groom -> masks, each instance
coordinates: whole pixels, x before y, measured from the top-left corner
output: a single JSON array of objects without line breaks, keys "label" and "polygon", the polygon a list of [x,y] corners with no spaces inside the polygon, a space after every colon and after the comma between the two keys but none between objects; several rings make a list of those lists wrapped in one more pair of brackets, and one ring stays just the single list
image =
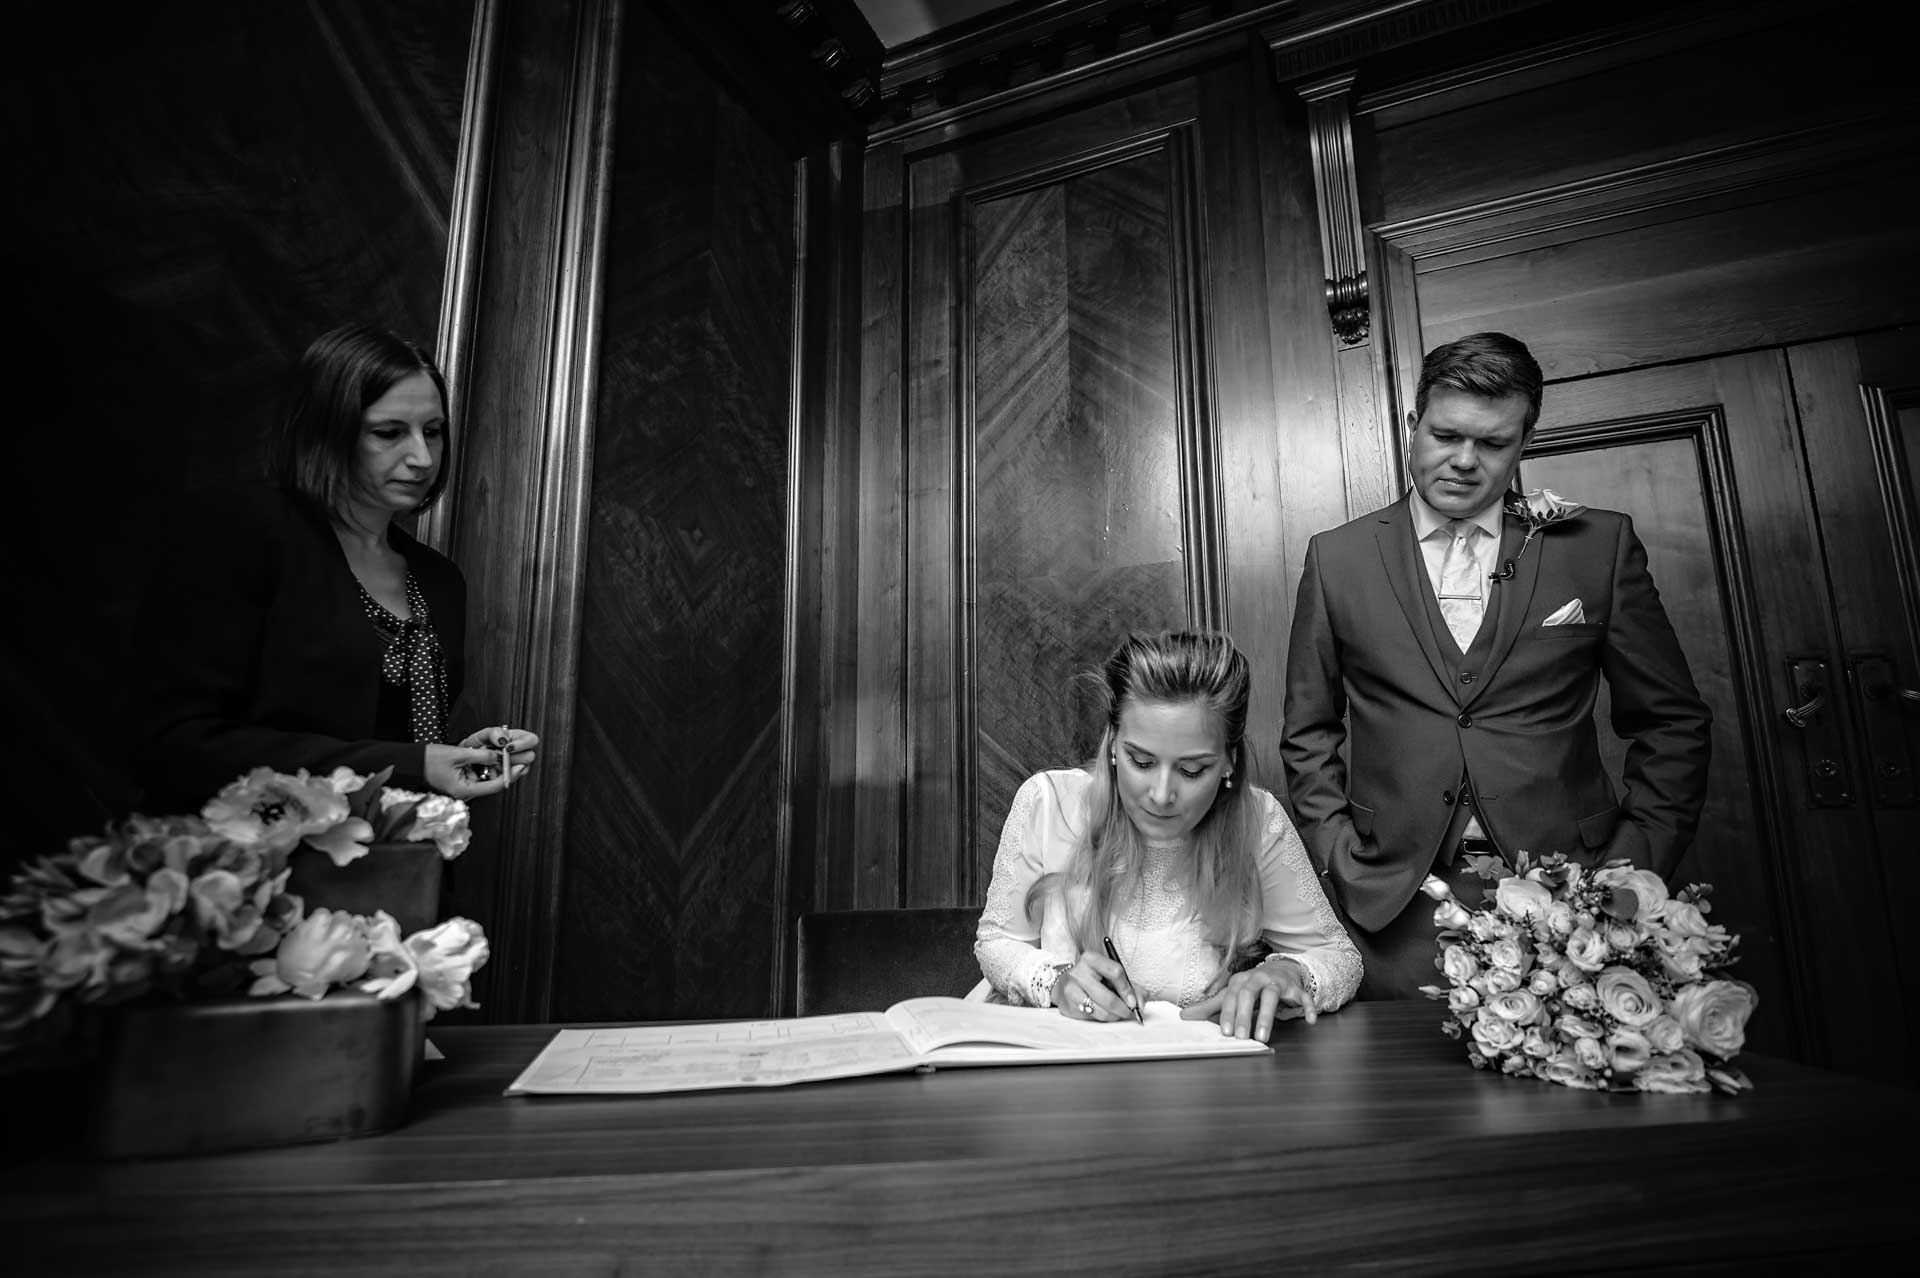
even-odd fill
[{"label": "groom", "polygon": [[[1433,903],[1417,891],[1429,871],[1478,896],[1464,857],[1560,851],[1592,865],[1621,855],[1664,875],[1673,871],[1698,822],[1708,769],[1710,712],[1698,694],[1627,515],[1611,511],[1558,507],[1561,517],[1528,519],[1506,507],[1523,503],[1507,488],[1539,414],[1543,374],[1523,343],[1502,333],[1479,333],[1434,349],[1424,360],[1409,428],[1407,498],[1312,538],[1290,634],[1281,752],[1298,826],[1365,962],[1361,998],[1418,997],[1418,986],[1435,983]],[[1603,673],[1611,691],[1613,729],[1628,742],[1619,796],[1603,767],[1591,710]]]}]

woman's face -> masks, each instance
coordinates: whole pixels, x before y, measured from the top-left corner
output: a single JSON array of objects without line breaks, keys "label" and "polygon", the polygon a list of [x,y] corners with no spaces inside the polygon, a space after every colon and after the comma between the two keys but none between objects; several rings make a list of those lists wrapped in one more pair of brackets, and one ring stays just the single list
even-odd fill
[{"label": "woman's face", "polygon": [[357,498],[371,508],[404,515],[420,507],[439,471],[444,450],[446,422],[440,395],[432,378],[424,370],[404,376],[365,410],[356,451],[354,485]]},{"label": "woman's face", "polygon": [[1230,769],[1223,726],[1201,700],[1177,703],[1131,701],[1122,706],[1114,744],[1115,781],[1123,808],[1147,841],[1170,842],[1189,834],[1204,818]]}]

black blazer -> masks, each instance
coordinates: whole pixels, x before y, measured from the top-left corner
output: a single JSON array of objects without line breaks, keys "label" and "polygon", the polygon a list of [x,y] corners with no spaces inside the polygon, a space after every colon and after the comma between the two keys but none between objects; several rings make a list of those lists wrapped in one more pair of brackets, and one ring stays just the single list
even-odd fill
[{"label": "black blazer", "polygon": [[[140,681],[142,806],[151,813],[196,811],[223,786],[257,766],[322,773],[342,765],[364,774],[392,765],[394,785],[425,790],[424,744],[372,739],[380,690],[383,643],[367,619],[345,554],[326,519],[283,491],[262,488],[199,496],[161,536],[131,644],[130,667]],[[465,580],[450,561],[395,527],[390,542],[406,557],[448,661],[450,715],[464,677]]]}]

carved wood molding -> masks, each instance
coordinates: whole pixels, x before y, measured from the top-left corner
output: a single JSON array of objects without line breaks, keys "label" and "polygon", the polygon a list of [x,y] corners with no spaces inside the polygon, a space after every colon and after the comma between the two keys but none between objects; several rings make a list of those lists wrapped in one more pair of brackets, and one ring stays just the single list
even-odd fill
[{"label": "carved wood molding", "polygon": [[1618,232],[1632,225],[1690,216],[1709,209],[1765,201],[1785,187],[1800,191],[1821,178],[1860,172],[1893,164],[1911,165],[1920,145],[1920,118],[1877,116],[1828,122],[1814,127],[1606,173],[1487,202],[1374,227],[1374,232],[1431,270]]},{"label": "carved wood molding", "polygon": [[1860,388],[1896,573],[1908,633],[1920,641],[1920,515],[1920,494],[1914,490],[1912,466],[1920,465],[1920,459],[1907,457],[1901,431],[1901,415],[1920,406],[1920,386],[1889,387],[1866,384]]},{"label": "carved wood molding", "polygon": [[434,355],[447,386],[455,429],[454,468],[440,500],[419,519],[415,533],[424,543],[444,553],[450,544],[455,504],[460,488],[460,465],[465,453],[457,444],[465,429],[465,393],[483,245],[482,234],[493,141],[494,108],[498,81],[502,0],[476,0],[466,76],[461,128]]},{"label": "carved wood molding", "polygon": [[1384,51],[1545,4],[1554,0],[1327,0],[1323,3],[1288,4],[1279,19],[1261,27],[1260,35],[1271,53],[1275,78],[1282,83],[1345,66]]},{"label": "carved wood molding", "polygon": [[1338,341],[1345,347],[1367,342],[1369,331],[1369,301],[1351,120],[1350,98],[1355,76],[1350,70],[1296,87],[1309,106],[1309,127],[1329,317]]},{"label": "carved wood molding", "polygon": [[1638,6],[1627,20],[1601,29],[1530,44],[1522,49],[1383,86],[1370,86],[1360,95],[1354,113],[1371,118],[1375,128],[1392,127],[1546,84],[1556,83],[1687,48],[1723,42],[1736,35],[1785,22],[1806,12],[1800,0],[1720,0],[1716,3],[1690,3],[1663,9]]},{"label": "carved wood molding", "polygon": [[476,841],[486,841],[487,863],[472,870],[494,951],[488,971],[487,1015],[493,1020],[540,1021],[549,1015],[570,788],[582,585],[592,454],[601,277],[624,0],[580,0],[567,6],[506,5],[508,30],[518,42],[503,69],[480,249],[483,290],[472,326],[471,411],[487,428],[468,448],[452,542],[470,583],[470,693],[475,704],[541,734],[540,762],[527,779],[476,811]]}]

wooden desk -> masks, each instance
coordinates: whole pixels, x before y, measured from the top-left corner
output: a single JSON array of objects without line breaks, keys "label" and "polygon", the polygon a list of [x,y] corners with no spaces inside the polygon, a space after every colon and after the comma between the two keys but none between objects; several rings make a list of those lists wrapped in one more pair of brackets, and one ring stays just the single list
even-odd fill
[{"label": "wooden desk", "polygon": [[503,1097],[500,1091],[551,1034],[552,1027],[447,1028],[433,1035],[449,1059],[428,1069],[408,1126],[380,1138],[207,1158],[113,1165],[43,1157],[0,1173],[10,1273],[393,1274],[860,1273],[1325,1273],[1348,1269],[1559,1274],[1649,1266],[1731,1274],[1906,1260],[1916,1240],[1914,1155],[1920,1148],[1920,1096],[1767,1058],[1745,1059],[1759,1090],[1739,1098],[1594,1095],[1472,1071],[1428,1004],[1357,1004],[1310,1027],[1282,1025],[1272,1057],[945,1071],[759,1090],[608,1099]]}]

